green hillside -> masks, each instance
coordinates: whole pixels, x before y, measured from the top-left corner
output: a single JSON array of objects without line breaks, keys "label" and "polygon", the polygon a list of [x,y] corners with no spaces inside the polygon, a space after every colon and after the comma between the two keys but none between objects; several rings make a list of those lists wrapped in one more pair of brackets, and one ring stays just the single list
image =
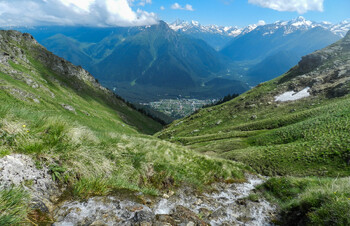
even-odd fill
[{"label": "green hillside", "polygon": [[[161,125],[132,109],[106,89],[100,86],[89,73],[50,53],[35,41],[31,35],[13,31],[0,31],[0,157],[16,153],[29,155],[35,160],[38,168],[44,165],[48,166],[53,177],[60,185],[68,186],[69,196],[85,198],[94,195],[107,195],[118,189],[127,189],[133,191],[142,191],[147,194],[157,194],[160,190],[185,184],[200,188],[213,181],[229,179],[242,179],[247,168],[242,164],[196,154],[192,151],[177,145],[140,133],[139,131],[150,134],[161,129]],[[8,205],[18,205],[24,211],[22,193],[16,190],[10,191],[0,190],[0,198],[8,201],[0,203],[0,211]],[[21,218],[8,221],[0,213],[0,224],[11,223],[16,224]],[[10,196],[18,197],[8,204]]]},{"label": "green hillside", "polygon": [[[279,203],[282,210],[282,224],[289,225],[323,225],[322,219],[333,225],[349,225],[349,215],[343,211],[350,207],[349,181],[350,169],[350,32],[344,39],[324,49],[303,57],[299,64],[283,75],[271,81],[263,83],[234,99],[218,106],[204,109],[182,120],[175,121],[164,130],[157,134],[158,137],[187,146],[196,151],[209,155],[242,162],[250,166],[263,175],[277,177],[271,179],[261,188],[270,198]],[[292,101],[277,101],[283,93],[286,97],[290,91],[294,91],[295,96],[307,93],[310,96]],[[331,178],[345,177],[339,181]],[[296,176],[297,178],[279,176]]]},{"label": "green hillside", "polygon": [[[198,151],[245,162],[260,172],[270,175],[339,175],[347,175],[349,171],[349,124],[350,111],[349,92],[349,62],[350,57],[348,46],[350,38],[348,34],[347,38],[327,48],[307,56],[295,67],[277,79],[261,84],[231,101],[215,107],[201,110],[198,113],[176,122],[157,135],[160,137],[184,144]],[[306,87],[310,87],[311,96],[300,100],[283,102],[275,101],[275,97],[292,90],[301,91]]]}]

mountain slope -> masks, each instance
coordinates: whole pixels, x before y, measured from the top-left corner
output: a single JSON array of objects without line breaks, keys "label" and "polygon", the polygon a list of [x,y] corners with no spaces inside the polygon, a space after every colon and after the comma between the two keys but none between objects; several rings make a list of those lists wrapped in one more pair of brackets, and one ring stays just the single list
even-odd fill
[{"label": "mountain slope", "polygon": [[270,80],[286,72],[288,70],[285,68],[290,68],[297,64],[300,59],[297,54],[292,53],[294,52],[285,51],[281,51],[267,57],[259,63],[250,68],[247,72],[247,75],[251,81],[250,84],[256,84]]},{"label": "mountain slope", "polygon": [[65,59],[69,60],[70,62],[74,62],[75,65],[80,65],[84,68],[88,68],[91,63],[93,59],[89,56],[83,51],[83,47],[81,43],[73,39],[68,37],[61,34],[58,34],[42,41],[42,44],[56,55],[58,55]]},{"label": "mountain slope", "polygon": [[202,110],[198,113],[179,121],[175,122],[157,136],[187,145],[198,151],[244,162],[262,173],[269,175],[349,175],[350,170],[349,139],[349,123],[350,63],[350,32],[344,39],[326,48],[306,56],[302,58],[298,65],[280,77],[262,84],[231,101],[215,107]]},{"label": "mountain slope", "polygon": [[[241,164],[219,159],[202,156],[182,147],[138,132],[153,133],[161,128],[161,125],[131,108],[110,91],[104,88],[86,71],[53,54],[37,43],[31,35],[13,31],[0,31],[0,161],[1,165],[0,176],[0,210],[7,210],[10,205],[22,210],[13,216],[14,211],[0,213],[0,224],[22,224],[30,221],[38,224],[51,222],[55,206],[68,199],[83,199],[93,196],[105,196],[120,193],[134,196],[135,191],[155,195],[164,190],[183,184],[197,188],[218,180],[244,179],[244,173],[247,168]],[[7,171],[2,167],[16,169]],[[30,192],[31,198],[24,194]],[[12,188],[13,184],[21,188]],[[31,173],[39,172],[39,176]],[[23,170],[28,165],[29,169]]]},{"label": "mountain slope", "polygon": [[324,47],[340,39],[339,37],[330,31],[320,26],[312,26],[312,22],[308,21],[303,18],[299,18],[288,22],[279,22],[274,24],[270,24],[258,27],[252,31],[244,35],[239,36],[220,51],[221,53],[233,60],[239,61],[246,60],[262,59],[272,54],[274,54],[280,51],[291,51],[300,56],[307,54]]},{"label": "mountain slope", "polygon": [[[134,80],[144,83],[156,83],[153,85],[160,85],[163,83],[158,80],[177,79],[179,80],[173,84],[176,86],[193,86],[197,78],[210,76],[214,73],[223,69],[223,62],[220,61],[220,56],[210,47],[202,41],[188,38],[178,35],[168,27],[167,23],[161,22],[159,24],[148,28],[130,39],[126,40],[116,48],[112,54],[95,67],[100,69],[96,71],[97,77],[102,80],[113,81],[126,81],[130,82]],[[176,78],[176,75],[181,77]],[[170,83],[165,85],[172,85]]]},{"label": "mountain slope", "polygon": [[187,146],[198,152],[246,163],[263,175],[274,176],[256,190],[263,196],[280,207],[279,218],[275,222],[279,225],[348,225],[350,218],[348,208],[350,208],[350,133],[350,31],[343,39],[323,49],[306,56],[293,68],[281,76],[268,82],[263,83],[251,90],[230,101],[217,106],[201,110],[197,113],[184,119],[176,121],[157,135],[162,138]]}]

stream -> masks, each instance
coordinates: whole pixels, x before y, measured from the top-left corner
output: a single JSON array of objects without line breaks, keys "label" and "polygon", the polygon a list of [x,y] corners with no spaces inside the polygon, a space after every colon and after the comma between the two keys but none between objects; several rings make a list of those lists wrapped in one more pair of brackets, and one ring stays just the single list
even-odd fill
[{"label": "stream", "polygon": [[74,201],[68,201],[62,204],[54,212],[54,216],[56,220],[55,226],[84,225],[140,225],[144,226],[153,225],[161,226],[170,225],[183,225],[187,226],[198,225],[272,225],[270,222],[276,212],[275,207],[263,199],[253,200],[248,199],[249,194],[254,193],[254,189],[257,185],[261,184],[265,181],[257,176],[247,175],[247,182],[233,184],[217,183],[212,185],[214,192],[209,193],[197,194],[187,188],[183,188],[168,194],[164,194],[163,197],[145,200],[142,204],[132,200],[122,199],[110,196],[106,197],[93,197],[84,202]]}]

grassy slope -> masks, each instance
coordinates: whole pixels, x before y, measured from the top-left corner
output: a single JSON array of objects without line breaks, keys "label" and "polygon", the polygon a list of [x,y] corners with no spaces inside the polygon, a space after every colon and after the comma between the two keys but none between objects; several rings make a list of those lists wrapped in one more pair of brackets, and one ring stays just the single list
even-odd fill
[{"label": "grassy slope", "polygon": [[[148,194],[155,194],[164,189],[171,189],[182,184],[204,188],[205,184],[220,180],[244,180],[244,172],[250,170],[242,164],[229,161],[200,155],[183,147],[137,132],[136,126],[149,134],[157,128],[157,124],[129,108],[119,100],[113,99],[97,89],[88,82],[84,85],[74,78],[67,79],[64,75],[57,74],[36,58],[40,51],[47,51],[40,47],[30,48],[21,42],[12,42],[13,48],[18,47],[25,52],[28,62],[16,56],[8,64],[0,64],[0,141],[0,157],[13,153],[22,153],[32,156],[38,166],[45,164],[49,166],[55,179],[70,186],[72,196],[84,198],[94,195],[105,195],[114,192],[119,189],[128,189],[134,191],[142,191]],[[75,107],[75,112],[64,109],[61,104],[69,105]],[[20,77],[23,76],[40,86],[33,89],[33,84]],[[34,102],[36,98],[40,103]],[[0,209],[4,207],[0,203]]]},{"label": "grassy slope", "polygon": [[[283,75],[271,81],[259,85],[255,88],[228,102],[218,106],[202,110],[182,120],[176,121],[155,136],[185,145],[198,152],[213,156],[240,161],[247,164],[262,174],[276,177],[271,179],[259,189],[271,200],[277,202],[281,208],[282,217],[279,224],[286,225],[348,225],[350,217],[348,210],[350,206],[349,181],[350,167],[350,94],[337,98],[329,98],[326,94],[327,89],[307,98],[292,102],[278,103],[274,102],[274,97],[299,85],[292,78],[298,78],[299,65]],[[332,68],[337,70],[350,61],[349,47],[345,47],[346,51],[328,59],[320,66],[315,75],[326,73]],[[322,51],[328,53],[330,48],[337,49],[339,45],[345,44],[341,41]],[[345,81],[346,77],[339,76],[335,78]],[[348,82],[347,89],[345,93],[349,93],[350,86]],[[332,76],[338,74],[333,72],[328,78]],[[350,38],[348,33],[348,44]],[[312,176],[323,176],[318,178]]]},{"label": "grassy slope", "polygon": [[350,128],[349,120],[350,116],[350,104],[348,96],[334,100],[308,98],[291,103],[264,105],[259,106],[254,100],[267,90],[272,90],[276,85],[277,80],[263,84],[254,90],[242,95],[231,102],[213,108],[201,110],[198,114],[193,115],[182,121],[178,121],[157,136],[187,145],[200,152],[212,154],[226,158],[238,160],[248,164],[260,172],[269,175],[326,175],[331,176],[338,175],[349,175],[350,169],[348,164],[349,158],[349,144],[350,136],[348,132]]}]

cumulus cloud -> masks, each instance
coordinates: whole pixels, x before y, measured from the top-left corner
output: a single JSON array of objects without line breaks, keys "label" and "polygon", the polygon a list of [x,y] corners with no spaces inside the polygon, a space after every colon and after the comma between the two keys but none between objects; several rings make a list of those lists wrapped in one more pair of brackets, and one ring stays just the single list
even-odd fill
[{"label": "cumulus cloud", "polygon": [[193,5],[187,4],[183,7],[178,3],[174,3],[171,7],[172,9],[177,10],[181,10],[194,11],[193,7],[191,6]]},{"label": "cumulus cloud", "polygon": [[297,12],[301,14],[305,13],[308,11],[323,11],[323,4],[324,0],[248,0],[249,3],[257,5],[266,8],[270,8],[279,11],[293,11]]},{"label": "cumulus cloud", "polygon": [[259,26],[267,25],[265,24],[267,23],[263,20],[259,20],[257,24]]},{"label": "cumulus cloud", "polygon": [[138,5],[143,6],[145,6],[147,4],[152,4],[152,0],[140,0],[140,3],[139,1]]},{"label": "cumulus cloud", "polygon": [[162,6],[161,5],[160,10],[165,10],[165,8],[166,7]]},{"label": "cumulus cloud", "polygon": [[151,4],[152,0],[65,0],[0,0],[0,26],[27,26],[50,25],[72,25],[95,26],[139,26],[156,24],[158,20],[155,14],[138,9],[134,10],[132,7],[133,2],[138,5]]}]

